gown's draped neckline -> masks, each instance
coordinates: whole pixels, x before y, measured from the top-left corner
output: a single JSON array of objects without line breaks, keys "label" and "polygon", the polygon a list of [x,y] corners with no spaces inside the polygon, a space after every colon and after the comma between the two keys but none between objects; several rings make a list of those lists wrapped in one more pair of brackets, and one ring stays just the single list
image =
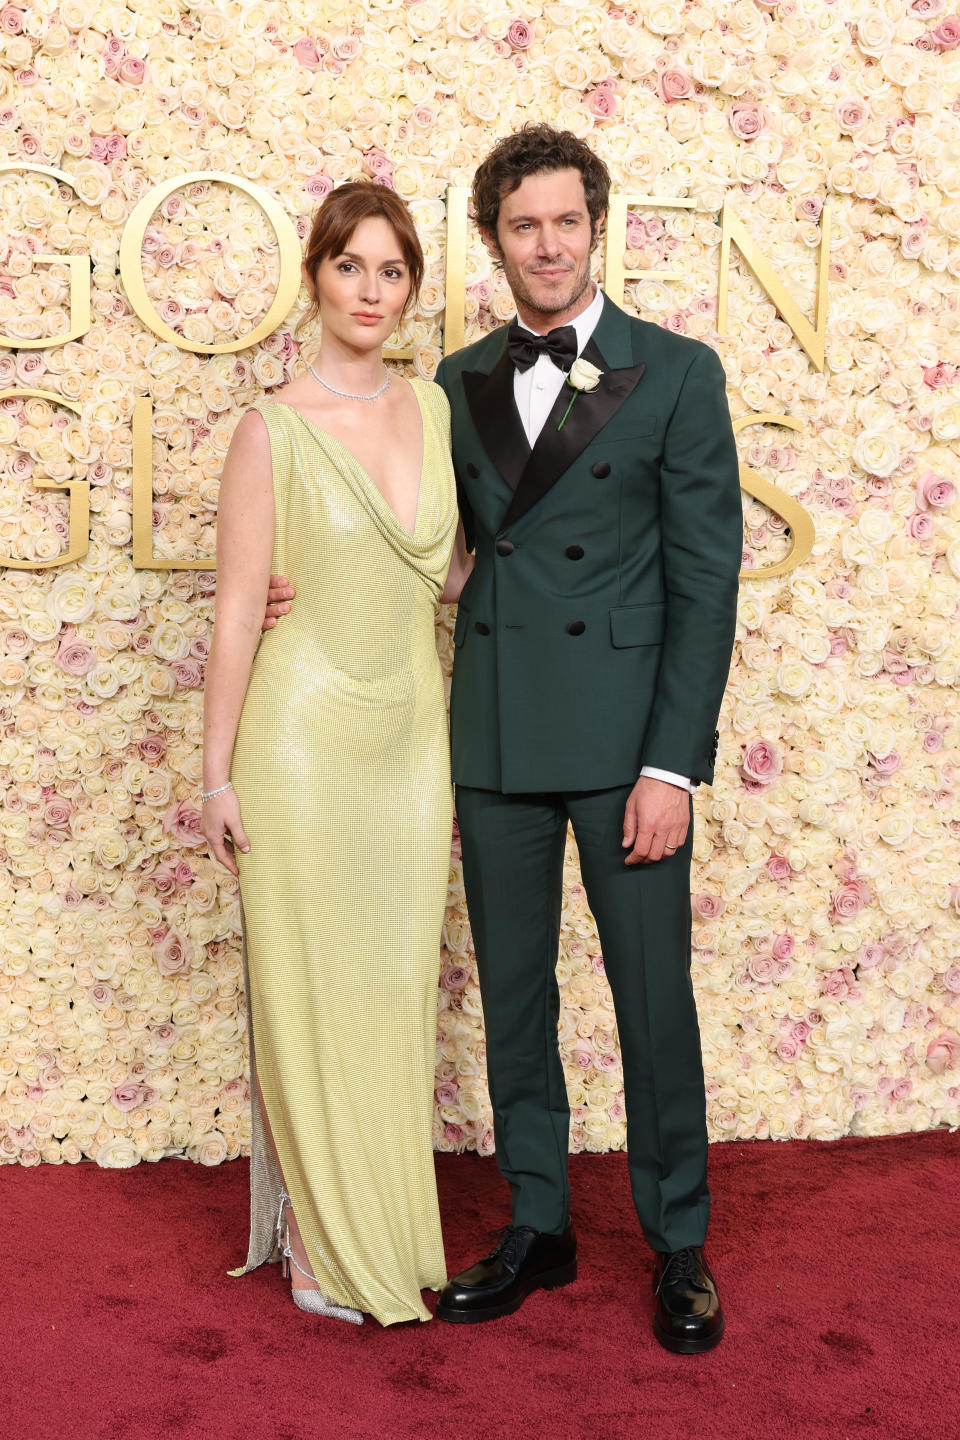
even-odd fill
[{"label": "gown's draped neckline", "polygon": [[435,442],[418,389],[413,387],[420,415],[423,443],[415,524],[412,533],[401,521],[383,493],[349,447],[287,402],[271,400],[265,402],[291,414],[304,426],[343,476],[389,542],[412,559],[421,561],[431,556],[447,539],[448,521],[444,506],[437,504],[437,494],[430,494],[431,450]]}]

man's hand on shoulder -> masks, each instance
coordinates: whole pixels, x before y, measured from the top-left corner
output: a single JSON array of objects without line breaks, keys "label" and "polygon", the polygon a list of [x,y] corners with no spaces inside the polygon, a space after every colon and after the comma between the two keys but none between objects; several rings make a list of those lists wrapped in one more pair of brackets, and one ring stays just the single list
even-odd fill
[{"label": "man's hand on shoulder", "polygon": [[647,864],[655,862],[679,849],[685,841],[689,825],[689,792],[672,783],[641,775],[627,800],[623,825],[623,848],[630,850],[625,859],[626,865]]},{"label": "man's hand on shoulder", "polygon": [[294,598],[296,593],[295,589],[284,576],[271,574],[269,584],[265,614],[261,629],[265,631],[275,627],[279,616],[289,612],[290,606],[288,602]]}]

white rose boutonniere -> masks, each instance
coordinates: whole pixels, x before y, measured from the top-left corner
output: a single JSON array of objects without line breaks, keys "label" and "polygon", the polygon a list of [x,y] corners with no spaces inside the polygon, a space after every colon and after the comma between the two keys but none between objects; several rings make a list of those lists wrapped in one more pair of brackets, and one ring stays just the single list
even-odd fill
[{"label": "white rose boutonniere", "polygon": [[566,410],[557,428],[561,429],[579,392],[591,392],[597,388],[600,378],[604,372],[583,358],[576,358],[566,378],[566,384],[573,389],[574,393],[571,397]]}]

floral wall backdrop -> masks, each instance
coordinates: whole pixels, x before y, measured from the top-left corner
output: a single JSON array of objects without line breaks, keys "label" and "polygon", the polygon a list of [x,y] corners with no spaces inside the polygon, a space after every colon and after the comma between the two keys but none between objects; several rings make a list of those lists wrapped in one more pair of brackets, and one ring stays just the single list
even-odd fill
[{"label": "floral wall backdrop", "polygon": [[[717,784],[697,796],[693,955],[713,1138],[834,1137],[960,1124],[960,811],[958,801],[960,314],[960,19],[943,0],[754,0],[650,3],[350,0],[11,4],[0,7],[0,163],[57,166],[72,184],[20,169],[0,174],[0,390],[43,391],[0,399],[0,555],[34,564],[0,571],[0,1159],[125,1165],[179,1153],[209,1165],[244,1153],[249,1135],[245,1032],[235,883],[208,858],[198,832],[202,690],[215,583],[209,570],[135,568],[132,557],[132,416],[137,397],[151,400],[154,553],[183,561],[212,554],[219,469],[237,418],[259,394],[296,373],[311,336],[294,333],[306,296],[260,344],[212,356],[159,339],[134,311],[117,269],[121,231],[138,200],[167,178],[202,169],[237,175],[273,194],[304,238],[316,203],[337,182],[363,174],[393,187],[413,204],[429,267],[419,310],[402,337],[417,373],[430,377],[442,353],[446,187],[468,184],[477,158],[499,134],[540,116],[583,134],[610,166],[616,191],[694,200],[691,210],[639,206],[627,221],[627,270],[680,270],[681,278],[628,280],[626,308],[719,348],[734,416],[791,415],[799,430],[763,423],[741,435],[742,459],[806,507],[818,535],[811,558],[783,576],[744,581],[738,646],[722,718]],[[269,308],[280,272],[277,238],[258,206],[235,186],[207,179],[177,189],[155,209],[142,244],[143,281],[160,318],[186,343],[208,346],[246,335]],[[621,1148],[626,1135],[614,1017],[571,841],[560,958],[562,1037],[577,1149]],[[439,977],[436,1144],[492,1149],[480,1008],[455,835]],[[822,207],[832,207],[826,361],[820,372],[734,250],[727,338],[717,335],[719,214],[726,196],[807,316],[813,316]],[[472,233],[467,248],[467,340],[512,314],[508,292]],[[760,569],[787,549],[782,516],[745,498],[745,566]],[[89,256],[93,324],[79,338],[40,347],[70,328],[69,268],[38,256]],[[68,484],[89,484],[90,546],[81,560],[42,568],[68,552]],[[437,644],[449,668],[451,614],[441,614]]]}]

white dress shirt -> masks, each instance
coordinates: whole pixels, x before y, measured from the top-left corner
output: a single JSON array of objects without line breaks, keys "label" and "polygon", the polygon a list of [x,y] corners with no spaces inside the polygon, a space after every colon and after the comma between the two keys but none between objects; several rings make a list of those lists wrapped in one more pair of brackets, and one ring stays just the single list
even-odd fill
[{"label": "white dress shirt", "polygon": [[[565,374],[547,354],[540,354],[532,366],[522,372],[516,368],[514,374],[514,395],[516,404],[529,444],[533,447],[551,411],[565,381]],[[593,298],[585,310],[569,322],[577,336],[577,355],[581,355],[599,320],[603,309],[604,297],[600,287],[596,286]],[[696,787],[689,778],[653,767],[643,766],[640,774],[670,783],[693,793]]]}]

